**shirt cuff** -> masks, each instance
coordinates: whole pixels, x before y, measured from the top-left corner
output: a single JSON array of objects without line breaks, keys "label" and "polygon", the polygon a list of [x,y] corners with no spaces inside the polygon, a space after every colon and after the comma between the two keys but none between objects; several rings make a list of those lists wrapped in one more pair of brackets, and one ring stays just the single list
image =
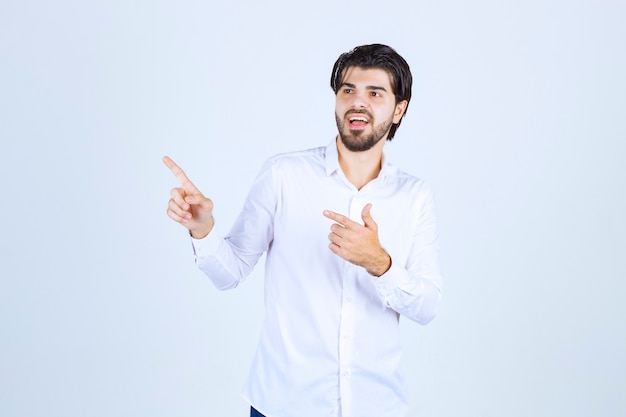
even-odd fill
[{"label": "shirt cuff", "polygon": [[389,307],[389,302],[390,298],[392,298],[395,291],[400,285],[405,275],[404,270],[400,267],[395,264],[392,259],[392,264],[388,271],[379,277],[375,279],[375,286],[378,292]]},{"label": "shirt cuff", "polygon": [[196,259],[205,258],[212,255],[216,253],[220,244],[223,239],[216,231],[213,231],[205,237],[201,239],[196,239],[192,237],[191,238],[192,245]]}]

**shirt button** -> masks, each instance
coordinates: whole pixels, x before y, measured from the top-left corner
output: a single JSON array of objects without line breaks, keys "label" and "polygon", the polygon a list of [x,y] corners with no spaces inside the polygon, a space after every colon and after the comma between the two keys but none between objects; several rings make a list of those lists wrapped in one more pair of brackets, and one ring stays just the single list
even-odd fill
[{"label": "shirt button", "polygon": [[352,297],[348,296],[347,298],[346,296],[346,302],[348,302],[348,303],[352,301]]}]

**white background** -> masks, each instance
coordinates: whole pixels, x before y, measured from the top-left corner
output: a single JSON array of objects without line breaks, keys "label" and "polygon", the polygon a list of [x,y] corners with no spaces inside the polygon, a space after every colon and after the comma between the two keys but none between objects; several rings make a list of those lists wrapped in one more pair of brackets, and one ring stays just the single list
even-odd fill
[{"label": "white background", "polygon": [[466,1],[387,1],[241,2],[114,0],[108,2],[0,0],[0,195],[0,415],[9,417],[140,416],[247,416],[247,406],[238,394],[254,351],[262,317],[262,268],[258,267],[241,288],[219,293],[194,266],[188,235],[164,215],[170,190],[177,183],[160,159],[170,154],[215,202],[219,231],[226,234],[259,167],[272,154],[327,144],[334,136],[334,97],[328,85],[332,66],[339,54],[361,44],[379,42],[391,45],[410,62],[415,79],[412,102],[402,125],[386,153],[398,167],[426,179],[437,193],[445,276],[445,294],[440,316],[425,328],[404,320],[405,368],[411,390],[411,416],[448,417],[612,417],[626,414],[626,221],[626,4],[619,0]]}]

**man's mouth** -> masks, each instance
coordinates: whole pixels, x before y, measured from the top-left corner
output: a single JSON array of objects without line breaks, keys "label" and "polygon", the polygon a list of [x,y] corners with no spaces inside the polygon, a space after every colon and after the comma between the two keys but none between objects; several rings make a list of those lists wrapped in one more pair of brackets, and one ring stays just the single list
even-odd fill
[{"label": "man's mouth", "polygon": [[364,127],[369,123],[369,119],[366,116],[362,115],[352,115],[348,117],[349,128],[354,129],[359,129]]}]

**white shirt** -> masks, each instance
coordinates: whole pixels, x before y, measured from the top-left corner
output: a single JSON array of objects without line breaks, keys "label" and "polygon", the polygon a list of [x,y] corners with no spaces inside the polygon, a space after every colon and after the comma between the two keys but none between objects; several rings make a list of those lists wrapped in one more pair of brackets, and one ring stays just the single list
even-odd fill
[{"label": "white shirt", "polygon": [[[326,147],[279,155],[269,159],[260,172],[230,233],[224,239],[214,231],[202,240],[193,240],[197,266],[222,290],[234,288],[247,276],[266,250],[265,315],[259,344],[242,395],[259,411],[269,417],[398,417],[406,414],[407,396],[400,366],[401,348],[398,323],[400,314],[421,324],[427,324],[437,313],[441,290],[436,226],[432,192],[424,182],[393,167],[384,158],[379,176],[358,191],[346,178],[339,165],[336,145],[335,140]],[[328,236],[332,222],[321,214],[325,209],[349,215],[353,220],[361,222],[361,210],[368,203],[372,203],[371,214],[379,229],[379,240],[392,259],[392,267],[381,277],[370,276],[363,268],[345,261],[330,251]]]}]

